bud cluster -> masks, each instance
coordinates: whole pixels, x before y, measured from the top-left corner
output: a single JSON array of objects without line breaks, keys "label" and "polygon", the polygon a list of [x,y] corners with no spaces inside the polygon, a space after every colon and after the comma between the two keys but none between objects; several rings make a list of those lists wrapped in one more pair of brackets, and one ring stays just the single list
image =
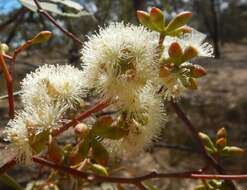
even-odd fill
[{"label": "bud cluster", "polygon": [[217,158],[222,157],[235,156],[239,156],[243,155],[244,151],[243,149],[235,146],[228,146],[227,139],[227,133],[225,129],[226,128],[222,128],[218,130],[215,142],[215,144],[208,135],[200,132],[199,135],[203,142],[205,147],[209,154],[211,154]]},{"label": "bud cluster", "polygon": [[170,100],[171,98],[176,99],[181,96],[182,92],[186,89],[194,90],[197,89],[197,84],[196,79],[201,77],[206,74],[206,70],[201,66],[190,63],[190,61],[196,58],[201,56],[206,57],[212,57],[213,49],[211,45],[203,42],[205,39],[205,35],[186,25],[191,18],[192,14],[191,12],[183,12],[177,15],[171,20],[167,23],[165,19],[162,11],[154,7],[149,13],[142,11],[138,11],[137,14],[139,21],[145,26],[152,30],[159,32],[161,37],[164,39],[161,43],[161,48],[162,56],[161,54],[159,73],[160,82],[164,87],[164,95],[166,99]]},{"label": "bud cluster", "polygon": [[153,7],[149,13],[142,11],[137,11],[137,16],[141,24],[142,24],[150,29],[158,32],[162,34],[163,35],[176,36],[189,32],[191,32],[191,28],[187,27],[186,25],[192,16],[192,12],[183,12],[178,14],[168,23],[167,24],[163,13],[159,8]]}]

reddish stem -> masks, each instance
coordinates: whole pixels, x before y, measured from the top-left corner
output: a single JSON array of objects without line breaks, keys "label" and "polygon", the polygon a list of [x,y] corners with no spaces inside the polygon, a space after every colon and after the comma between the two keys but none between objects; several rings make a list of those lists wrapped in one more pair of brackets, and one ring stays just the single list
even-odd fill
[{"label": "reddish stem", "polygon": [[56,164],[53,162],[44,159],[39,157],[33,156],[33,161],[42,165],[45,166],[58,170],[62,172],[68,173],[74,176],[78,177],[83,178],[89,181],[100,182],[120,183],[125,184],[132,184],[136,185],[146,180],[158,178],[167,178],[198,179],[212,179],[233,180],[247,180],[247,174],[239,175],[227,175],[205,174],[201,174],[200,172],[196,171],[181,172],[171,173],[160,173],[152,172],[146,175],[135,177],[128,178],[124,177],[123,177],[101,176],[96,174],[85,172],[80,171],[72,168]]},{"label": "reddish stem", "polygon": [[[185,125],[189,130],[191,134],[197,142],[199,146],[199,149],[202,154],[207,162],[212,166],[221,174],[225,174],[225,172],[224,170],[216,160],[210,155],[208,153],[204,146],[204,145],[198,134],[198,132],[191,122],[187,117],[186,115],[175,102],[171,101],[171,105],[179,118],[182,120]],[[229,180],[228,182],[232,190],[236,190],[237,189],[233,182]]]},{"label": "reddish stem", "polygon": [[1,52],[0,54],[0,65],[4,74],[5,79],[6,83],[8,96],[9,108],[9,116],[10,118],[14,118],[14,103],[13,86],[13,82],[11,74],[10,74],[6,63],[2,54]]},{"label": "reddish stem", "polygon": [[65,131],[72,126],[76,125],[79,122],[77,121],[82,121],[84,119],[88,117],[92,114],[96,112],[100,111],[109,106],[109,102],[107,101],[101,101],[99,102],[94,106],[86,111],[81,113],[81,114],[76,117],[71,121],[59,128],[58,129],[53,131],[52,134],[54,136],[56,136]]},{"label": "reddish stem", "polygon": [[13,159],[11,160],[3,165],[4,166],[0,167],[0,175],[4,173],[9,169],[15,166],[16,162],[15,159]]},{"label": "reddish stem", "polygon": [[74,43],[75,41],[78,45],[82,46],[80,45],[84,45],[83,44],[80,39],[70,32],[66,30],[56,22],[56,21],[47,11],[43,10],[41,6],[40,5],[38,0],[34,0],[35,3],[37,7],[39,13],[43,15],[52,23],[65,34],[65,35],[74,40]]}]

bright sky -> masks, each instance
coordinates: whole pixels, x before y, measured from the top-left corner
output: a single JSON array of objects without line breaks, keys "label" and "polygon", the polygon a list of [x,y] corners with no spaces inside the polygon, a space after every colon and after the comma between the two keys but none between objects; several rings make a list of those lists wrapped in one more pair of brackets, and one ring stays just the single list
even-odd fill
[{"label": "bright sky", "polygon": [[0,13],[7,13],[13,9],[20,7],[20,4],[18,0],[0,0]]}]

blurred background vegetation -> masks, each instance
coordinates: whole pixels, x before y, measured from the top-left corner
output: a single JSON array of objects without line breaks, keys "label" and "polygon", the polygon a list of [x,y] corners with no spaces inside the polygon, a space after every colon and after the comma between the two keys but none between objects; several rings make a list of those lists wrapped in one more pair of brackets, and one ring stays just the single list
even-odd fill
[{"label": "blurred background vegetation", "polygon": [[[191,26],[207,34],[209,41],[214,45],[216,59],[196,60],[195,62],[204,66],[208,71],[208,75],[201,80],[199,89],[195,92],[188,92],[181,101],[183,108],[199,130],[205,132],[214,137],[218,128],[225,127],[229,134],[229,143],[246,149],[247,145],[247,24],[247,0],[241,0],[74,0],[82,5],[84,10],[90,13],[74,18],[61,16],[51,13],[62,26],[79,36],[82,40],[86,40],[86,36],[91,34],[98,29],[98,25],[103,26],[113,21],[121,21],[137,24],[135,10],[149,10],[153,5],[164,10],[167,20],[171,19],[175,14],[185,10],[192,11],[194,15],[190,23]],[[0,0],[0,41],[9,45],[11,51],[25,41],[31,38],[42,30],[51,30],[54,34],[53,38],[46,44],[31,47],[17,58],[17,63],[15,67],[15,91],[19,90],[20,82],[26,74],[43,64],[67,64],[80,65],[80,48],[58,30],[45,18],[36,13],[29,11],[20,4],[18,0]],[[184,126],[173,113],[171,108],[167,106],[169,114],[169,121],[160,140],[156,142],[154,148],[141,157],[125,163],[137,169],[140,173],[154,169],[161,171],[176,171],[197,168],[203,165],[203,161],[198,155],[197,146]],[[166,180],[156,183],[162,190],[190,190],[196,181],[187,180]],[[247,173],[247,154],[240,158],[221,160],[222,164],[233,173]],[[16,177],[21,184],[25,184],[33,179],[32,172],[33,168],[28,170],[28,175],[22,175],[27,171],[22,168],[17,168],[10,173]],[[0,99],[0,132],[8,120],[6,99]],[[6,94],[5,85],[2,74],[0,72],[0,96]],[[247,186],[246,181],[238,184],[241,190],[245,190]]]}]

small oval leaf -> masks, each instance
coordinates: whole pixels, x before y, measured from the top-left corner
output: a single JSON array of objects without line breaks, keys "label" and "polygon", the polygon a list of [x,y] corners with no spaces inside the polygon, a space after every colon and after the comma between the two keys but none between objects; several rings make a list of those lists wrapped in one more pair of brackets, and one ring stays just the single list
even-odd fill
[{"label": "small oval leaf", "polygon": [[[72,17],[79,17],[84,16],[91,15],[90,13],[85,10],[83,6],[78,3],[75,2],[70,0],[51,0],[44,2],[40,1],[39,3],[42,9],[46,11],[54,13],[61,16]],[[34,1],[32,0],[19,0],[20,3],[25,7],[34,12],[37,12],[37,7]]]}]

